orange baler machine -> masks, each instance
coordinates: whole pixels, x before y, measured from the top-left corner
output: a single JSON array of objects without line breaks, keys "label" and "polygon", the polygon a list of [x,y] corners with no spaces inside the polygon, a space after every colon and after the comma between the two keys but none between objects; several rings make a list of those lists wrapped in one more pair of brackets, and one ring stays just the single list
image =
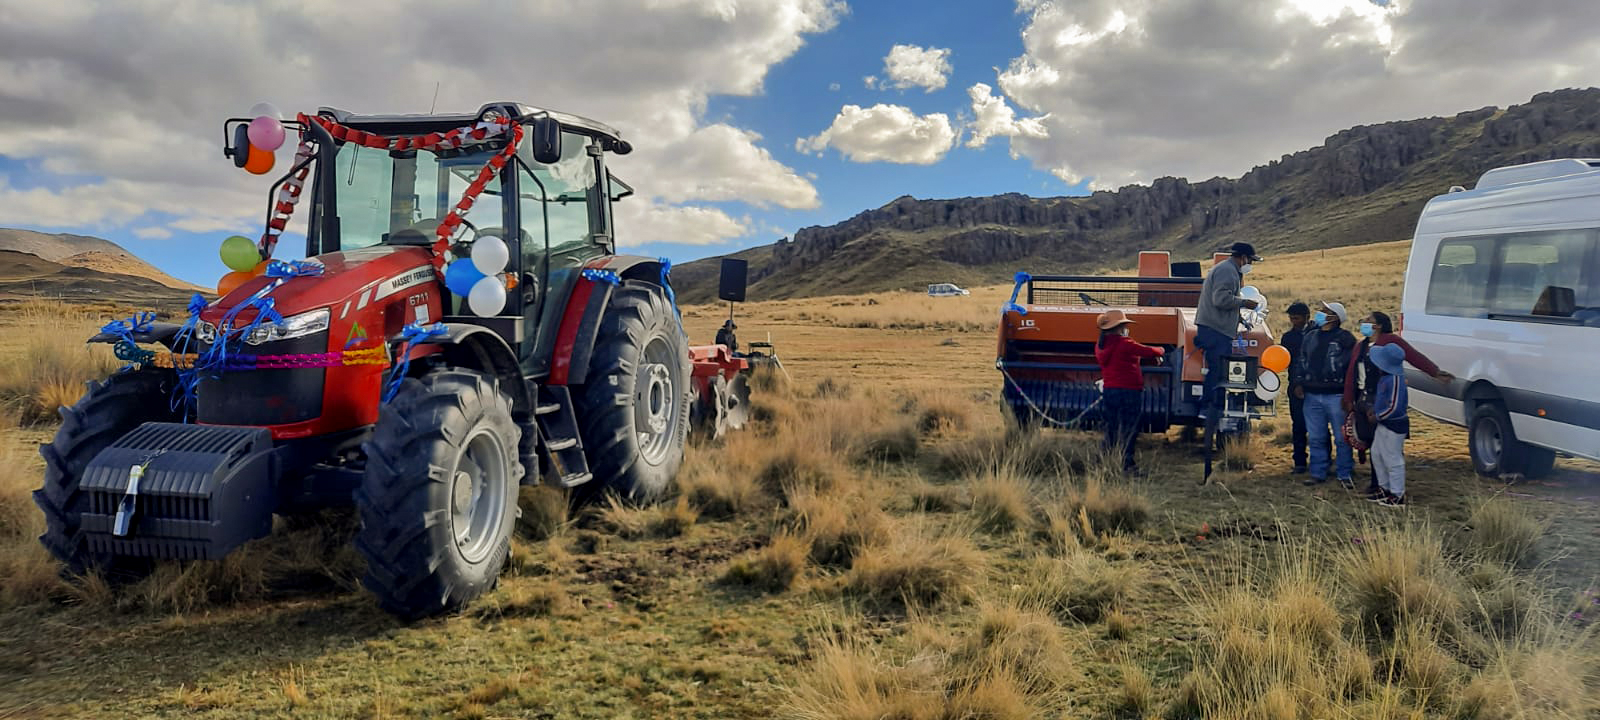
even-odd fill
[{"label": "orange baler machine", "polygon": [[[1194,313],[1202,284],[1198,263],[1171,265],[1168,252],[1141,252],[1138,275],[1131,277],[1062,276],[1021,277],[1017,305],[1008,307],[1000,322],[996,365],[1004,377],[1003,398],[1019,422],[1085,428],[1097,426],[1101,420],[1098,408],[1100,370],[1093,354],[1100,332],[1095,322],[1099,314],[1113,307],[1125,311],[1135,322],[1129,332],[1133,340],[1167,349],[1162,361],[1146,361],[1142,432],[1162,432],[1174,425],[1200,426],[1199,403],[1205,370],[1203,355],[1195,345]],[[1246,328],[1242,324],[1235,354],[1257,356],[1274,342],[1264,324]],[[1249,402],[1266,407],[1271,401],[1252,398]],[[1181,269],[1181,277],[1173,277],[1174,268]]]}]

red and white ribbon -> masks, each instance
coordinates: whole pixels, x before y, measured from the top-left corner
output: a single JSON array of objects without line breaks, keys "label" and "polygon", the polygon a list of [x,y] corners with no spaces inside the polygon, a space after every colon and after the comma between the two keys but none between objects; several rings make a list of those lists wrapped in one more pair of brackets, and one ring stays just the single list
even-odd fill
[{"label": "red and white ribbon", "polygon": [[[511,137],[503,150],[490,158],[470,184],[454,208],[444,216],[436,230],[436,240],[432,247],[435,270],[442,272],[450,241],[478,197],[515,153],[523,135],[523,127],[505,118],[496,118],[444,132],[414,136],[386,137],[340,124],[321,116],[311,116],[301,113],[296,118],[304,127],[314,122],[324,128],[334,140],[390,151],[455,149],[471,142],[476,143],[509,132]],[[270,257],[278,238],[286,227],[300,198],[309,169],[309,163],[288,179],[280,190],[272,215],[258,245],[263,257]],[[314,154],[314,146],[303,132],[302,139],[297,150],[294,165],[298,166]]]}]

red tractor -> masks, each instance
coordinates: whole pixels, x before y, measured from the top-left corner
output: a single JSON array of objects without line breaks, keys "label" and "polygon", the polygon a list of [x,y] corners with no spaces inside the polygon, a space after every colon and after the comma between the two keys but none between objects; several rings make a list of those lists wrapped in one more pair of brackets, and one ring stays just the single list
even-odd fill
[{"label": "red tractor", "polygon": [[[155,559],[213,559],[271,531],[272,517],[354,503],[361,523],[355,544],[367,561],[364,583],[386,610],[409,619],[455,610],[493,587],[508,555],[520,484],[545,483],[587,494],[609,491],[641,503],[660,496],[681,466],[689,423],[694,361],[674,303],[665,259],[615,254],[612,204],[632,191],[605,168],[607,155],[632,150],[613,128],[592,120],[511,103],[493,103],[470,115],[357,115],[328,107],[283,124],[298,133],[299,155],[276,185],[259,253],[265,259],[307,188],[306,261],[276,264],[211,303],[194,302],[188,324],[138,322],[94,340],[164,345],[167,352],[129,351],[134,362],[66,409],[55,440],[41,448],[48,470],[35,498],[49,524],[41,542],[73,572],[99,570],[115,577],[138,576]],[[499,307],[450,290],[446,270],[495,242],[504,247],[504,273],[489,274],[488,292],[504,287]],[[227,152],[241,167],[251,151],[243,118],[226,124]],[[697,349],[695,357],[726,360],[725,354]]]}]

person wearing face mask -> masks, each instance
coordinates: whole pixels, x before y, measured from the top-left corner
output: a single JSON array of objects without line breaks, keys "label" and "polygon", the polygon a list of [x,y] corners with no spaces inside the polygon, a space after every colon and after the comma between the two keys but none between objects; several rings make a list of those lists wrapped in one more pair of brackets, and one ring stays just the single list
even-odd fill
[{"label": "person wearing face mask", "polygon": [[1346,374],[1355,345],[1355,338],[1341,327],[1346,319],[1346,311],[1341,303],[1324,301],[1321,308],[1311,318],[1316,331],[1307,333],[1303,341],[1299,359],[1291,366],[1290,383],[1301,388],[1305,401],[1304,411],[1307,423],[1309,452],[1309,478],[1303,483],[1309,486],[1326,482],[1331,459],[1334,463],[1339,483],[1348,489],[1354,489],[1352,451],[1342,432],[1346,414],[1342,405]]},{"label": "person wearing face mask", "polygon": [[[1391,318],[1383,312],[1375,311],[1361,321],[1358,332],[1363,338],[1354,350],[1346,375],[1342,407],[1348,413],[1354,413],[1361,422],[1357,423],[1358,431],[1363,441],[1371,445],[1377,425],[1366,421],[1369,410],[1374,407],[1378,381],[1383,374],[1371,358],[1371,351],[1379,346],[1396,345],[1403,351],[1403,360],[1430,376],[1447,384],[1454,379],[1453,375],[1440,369],[1436,364],[1394,332]],[[1367,489],[1369,498],[1380,496],[1377,468],[1374,464],[1373,477]]]},{"label": "person wearing face mask", "polygon": [[1134,323],[1123,310],[1113,309],[1099,315],[1096,322],[1101,332],[1094,354],[1102,372],[1102,411],[1105,432],[1104,447],[1106,451],[1120,456],[1124,474],[1139,475],[1134,458],[1134,447],[1142,414],[1143,380],[1141,362],[1143,358],[1158,358],[1164,355],[1164,348],[1147,346],[1129,338],[1130,325]]},{"label": "person wearing face mask", "polygon": [[1229,259],[1214,266],[1203,282],[1195,317],[1197,328],[1195,344],[1203,353],[1206,370],[1203,385],[1203,401],[1200,414],[1210,424],[1219,417],[1222,401],[1219,389],[1225,373],[1224,358],[1229,355],[1238,331],[1241,308],[1256,309],[1257,301],[1239,297],[1243,275],[1250,271],[1252,263],[1261,259],[1249,243],[1238,242],[1222,251],[1230,253]]},{"label": "person wearing face mask", "polygon": [[[1304,388],[1292,382],[1289,389],[1289,403],[1292,426],[1293,467],[1292,474],[1304,474],[1308,471],[1307,458],[1307,430],[1304,412]],[[1296,301],[1286,309],[1292,327],[1280,338],[1280,344],[1290,352],[1291,368],[1298,362],[1305,336],[1316,329],[1310,325],[1310,309],[1305,303]]]}]

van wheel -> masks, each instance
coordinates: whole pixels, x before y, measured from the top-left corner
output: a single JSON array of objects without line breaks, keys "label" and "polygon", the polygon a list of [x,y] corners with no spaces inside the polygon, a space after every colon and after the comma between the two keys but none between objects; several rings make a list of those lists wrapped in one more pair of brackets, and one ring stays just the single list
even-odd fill
[{"label": "van wheel", "polygon": [[1516,439],[1509,416],[1502,405],[1492,402],[1486,402],[1476,405],[1469,426],[1469,451],[1476,473],[1487,477],[1496,478],[1508,474],[1525,473],[1528,467],[1528,447]]}]

